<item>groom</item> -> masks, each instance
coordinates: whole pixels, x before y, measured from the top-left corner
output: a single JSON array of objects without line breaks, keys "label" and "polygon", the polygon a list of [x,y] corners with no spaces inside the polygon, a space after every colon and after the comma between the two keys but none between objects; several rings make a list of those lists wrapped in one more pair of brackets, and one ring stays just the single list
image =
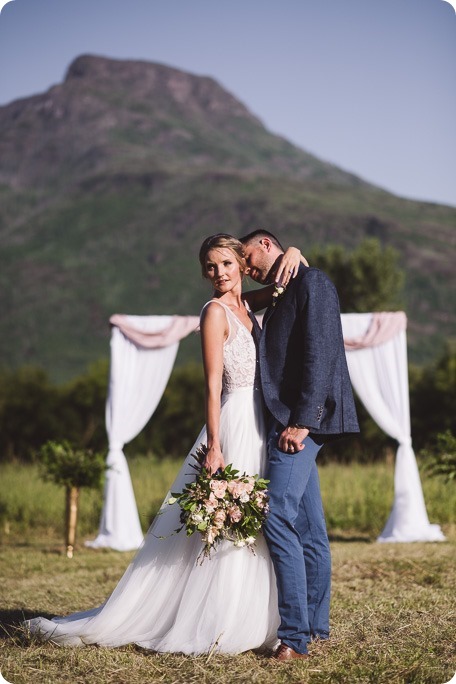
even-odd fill
[{"label": "groom", "polygon": [[[322,271],[300,265],[298,274],[281,294],[277,292],[265,314],[262,331],[256,330],[259,337],[259,357],[262,391],[270,417],[268,440],[268,467],[270,510],[264,530],[276,574],[281,622],[278,633],[281,643],[274,656],[279,661],[307,658],[307,645],[313,639],[327,639],[329,635],[329,613],[331,561],[315,458],[325,441],[359,430],[344,350],[338,298],[334,285]],[[274,275],[284,252],[277,238],[267,231],[257,230],[242,238],[249,274],[255,281],[265,284],[274,282]]]}]

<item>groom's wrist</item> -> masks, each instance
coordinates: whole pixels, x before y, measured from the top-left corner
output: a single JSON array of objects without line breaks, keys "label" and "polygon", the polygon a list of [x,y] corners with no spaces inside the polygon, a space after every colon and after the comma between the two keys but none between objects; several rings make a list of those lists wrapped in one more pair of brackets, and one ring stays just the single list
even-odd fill
[{"label": "groom's wrist", "polygon": [[297,423],[292,423],[294,424],[289,424],[288,427],[300,429],[306,429],[307,431],[308,427],[305,425]]}]

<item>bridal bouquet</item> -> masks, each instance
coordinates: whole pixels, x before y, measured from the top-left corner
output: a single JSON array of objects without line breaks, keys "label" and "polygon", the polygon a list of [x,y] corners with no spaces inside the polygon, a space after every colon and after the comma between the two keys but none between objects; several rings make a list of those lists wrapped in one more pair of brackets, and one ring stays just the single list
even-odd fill
[{"label": "bridal bouquet", "polygon": [[203,465],[207,451],[206,445],[200,445],[193,456],[197,464],[190,465],[198,472],[196,480],[186,485],[181,493],[172,493],[167,504],[178,503],[181,509],[180,521],[183,525],[175,532],[179,532],[185,527],[188,537],[198,531],[201,535],[203,543],[202,558],[210,557],[211,550],[224,539],[230,541],[237,547],[248,547],[254,552],[255,541],[268,512],[268,500],[267,487],[268,481],[257,476],[242,475],[230,465],[218,471],[211,476]]}]

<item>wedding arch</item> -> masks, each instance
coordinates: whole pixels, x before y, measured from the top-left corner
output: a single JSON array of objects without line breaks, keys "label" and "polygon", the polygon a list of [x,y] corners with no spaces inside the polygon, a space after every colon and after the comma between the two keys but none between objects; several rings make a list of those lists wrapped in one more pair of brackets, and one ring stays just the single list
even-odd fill
[{"label": "wedding arch", "polygon": [[[110,379],[106,408],[106,427],[109,441],[108,466],[99,531],[95,540],[85,542],[92,548],[106,547],[121,551],[137,549],[142,542],[143,537],[128,466],[122,447],[141,431],[153,414],[163,394],[173,367],[180,341],[198,328],[199,318],[195,316],[137,316],[116,314],[112,318]],[[386,542],[442,541],[446,538],[438,525],[429,523],[416,460],[411,441],[406,340],[406,315],[402,311],[359,314],[342,314],[341,318],[348,366],[353,387],[370,415],[385,432],[398,441],[394,480],[394,500],[391,513],[377,541]]]}]

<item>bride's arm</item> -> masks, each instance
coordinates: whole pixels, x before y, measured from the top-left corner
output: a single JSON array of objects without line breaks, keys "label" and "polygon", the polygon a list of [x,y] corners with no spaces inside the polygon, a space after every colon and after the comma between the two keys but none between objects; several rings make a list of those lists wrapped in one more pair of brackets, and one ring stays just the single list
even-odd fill
[{"label": "bride's arm", "polygon": [[223,362],[223,345],[228,333],[226,313],[220,305],[214,303],[208,305],[202,313],[200,326],[203,362],[205,379],[205,408],[208,452],[204,464],[210,474],[225,466],[219,438],[222,382]]},{"label": "bride's arm", "polygon": [[300,263],[301,263],[309,268],[309,263],[301,253],[299,249],[294,247],[289,247],[284,254],[282,259],[279,264],[276,272],[274,280],[276,284],[280,284],[285,287],[287,286],[291,278],[296,277]]},{"label": "bride's arm", "polygon": [[266,307],[270,304],[272,295],[277,285],[287,286],[291,278],[297,276],[299,265],[302,262],[305,266],[309,266],[308,262],[301,254],[300,250],[294,247],[289,247],[284,254],[278,267],[274,278],[275,284],[267,286],[263,288],[242,294],[242,298],[246,300],[251,310],[255,312],[260,310]]}]

